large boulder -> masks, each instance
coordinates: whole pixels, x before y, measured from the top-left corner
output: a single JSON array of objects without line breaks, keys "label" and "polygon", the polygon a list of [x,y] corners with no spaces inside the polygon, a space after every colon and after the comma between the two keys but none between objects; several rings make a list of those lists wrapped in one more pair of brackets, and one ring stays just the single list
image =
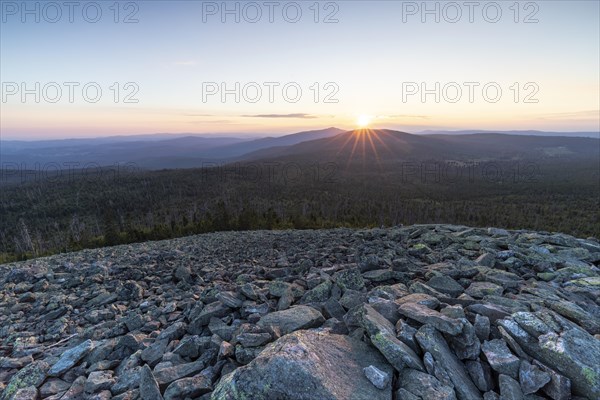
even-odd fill
[{"label": "large boulder", "polygon": [[600,341],[575,324],[547,310],[532,313],[528,312],[515,313],[510,319],[500,320],[499,323],[529,355],[563,374],[571,380],[573,393],[580,396],[592,399],[600,398]]},{"label": "large boulder", "polygon": [[256,400],[282,398],[293,400],[317,399],[322,400],[350,400],[355,399],[388,400],[392,397],[391,384],[383,390],[376,388],[367,378],[363,370],[372,365],[391,376],[393,369],[375,349],[362,342],[347,336],[331,334],[321,331],[297,331],[281,338],[268,346],[249,364],[239,368],[222,378],[212,395],[213,400],[251,399]]}]

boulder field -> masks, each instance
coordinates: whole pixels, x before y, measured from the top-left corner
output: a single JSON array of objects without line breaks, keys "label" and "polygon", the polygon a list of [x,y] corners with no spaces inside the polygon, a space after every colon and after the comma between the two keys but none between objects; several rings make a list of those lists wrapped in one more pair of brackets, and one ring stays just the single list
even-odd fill
[{"label": "boulder field", "polygon": [[566,234],[446,225],[419,225],[386,229],[228,232],[89,250],[0,265],[0,400],[50,399],[55,400],[94,399],[194,399],[437,400],[600,399],[600,243],[595,238],[579,239]]}]

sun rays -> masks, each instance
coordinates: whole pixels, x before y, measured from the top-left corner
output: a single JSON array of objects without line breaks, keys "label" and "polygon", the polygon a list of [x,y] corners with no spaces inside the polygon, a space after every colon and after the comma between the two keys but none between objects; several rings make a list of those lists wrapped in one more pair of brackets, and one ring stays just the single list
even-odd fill
[{"label": "sun rays", "polygon": [[338,155],[345,154],[348,146],[352,146],[346,164],[346,168],[349,168],[351,163],[359,157],[364,167],[367,163],[368,159],[374,158],[377,165],[381,167],[381,161],[380,152],[382,148],[390,153],[392,151],[382,138],[382,136],[386,136],[390,134],[382,130],[375,130],[368,128],[363,128],[352,131],[346,138],[344,142],[340,147],[338,151]]}]

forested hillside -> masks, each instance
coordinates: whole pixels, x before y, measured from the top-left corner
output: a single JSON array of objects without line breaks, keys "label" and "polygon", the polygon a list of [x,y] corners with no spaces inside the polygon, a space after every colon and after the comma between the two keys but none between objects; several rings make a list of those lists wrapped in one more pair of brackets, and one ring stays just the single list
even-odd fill
[{"label": "forested hillside", "polygon": [[274,161],[231,165],[209,169],[171,170],[147,172],[141,171],[117,174],[113,171],[83,176],[75,175],[3,185],[0,206],[0,262],[86,248],[174,237],[212,231],[294,228],[357,227],[422,223],[446,223],[566,232],[578,236],[600,236],[598,166],[596,160],[550,160],[482,162],[476,164],[422,163],[408,162],[365,167],[362,163],[280,162]]}]

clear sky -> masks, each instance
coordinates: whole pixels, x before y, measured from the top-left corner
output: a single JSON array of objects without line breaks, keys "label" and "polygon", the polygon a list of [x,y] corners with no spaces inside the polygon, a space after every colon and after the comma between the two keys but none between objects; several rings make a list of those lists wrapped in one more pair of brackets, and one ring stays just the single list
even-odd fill
[{"label": "clear sky", "polygon": [[[401,1],[271,2],[127,1],[75,2],[71,9],[61,1],[48,6],[48,2],[14,2],[1,0],[0,67],[2,86],[1,139],[59,138],[166,132],[181,133],[284,133],[333,126],[352,129],[359,123],[414,132],[427,129],[533,129],[557,131],[596,131],[600,129],[600,10],[598,1],[478,2],[405,2]],[[222,98],[222,88],[230,91]]]}]

